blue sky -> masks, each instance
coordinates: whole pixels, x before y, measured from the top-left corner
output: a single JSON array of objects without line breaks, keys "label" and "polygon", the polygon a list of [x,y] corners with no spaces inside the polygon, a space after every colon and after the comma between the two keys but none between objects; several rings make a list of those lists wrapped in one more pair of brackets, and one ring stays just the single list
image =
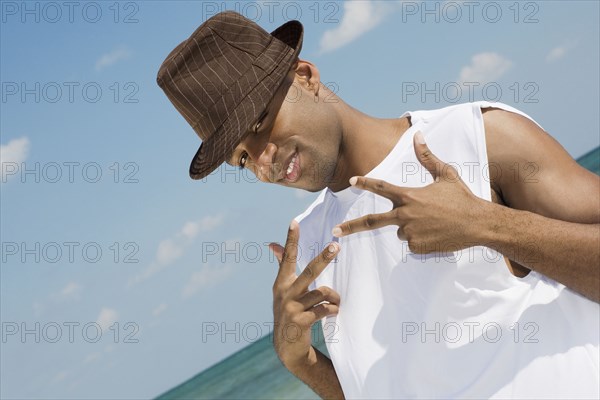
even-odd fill
[{"label": "blue sky", "polygon": [[191,181],[186,172],[200,141],[155,83],[156,72],[166,55],[218,9],[238,9],[270,31],[289,19],[298,18],[306,25],[302,57],[317,64],[323,80],[352,106],[377,117],[397,117],[407,110],[431,109],[474,100],[498,100],[527,112],[576,158],[599,145],[599,3],[595,1],[503,2],[200,2],[196,1],[74,2],[71,10],[61,2],[2,2],[1,46],[1,229],[2,255],[0,275],[2,336],[1,397],[10,398],[135,398],[156,396],[269,332],[271,319],[271,288],[277,267],[264,244],[273,241],[284,242],[288,223],[309,205],[316,194],[259,183],[249,174],[241,174],[230,167],[218,170],[203,182]]}]

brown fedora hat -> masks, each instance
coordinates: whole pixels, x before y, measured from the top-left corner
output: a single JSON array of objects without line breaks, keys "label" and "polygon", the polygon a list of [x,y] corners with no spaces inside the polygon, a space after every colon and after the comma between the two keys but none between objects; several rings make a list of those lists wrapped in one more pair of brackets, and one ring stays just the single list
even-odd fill
[{"label": "brown fedora hat", "polygon": [[161,65],[157,75],[157,82],[174,106],[203,140],[190,165],[189,174],[192,179],[202,179],[223,163],[248,132],[250,127],[267,107],[296,59],[302,47],[303,27],[299,20],[288,21],[270,34],[252,21],[233,11],[225,11],[210,18],[194,31],[191,36],[172,50]]}]

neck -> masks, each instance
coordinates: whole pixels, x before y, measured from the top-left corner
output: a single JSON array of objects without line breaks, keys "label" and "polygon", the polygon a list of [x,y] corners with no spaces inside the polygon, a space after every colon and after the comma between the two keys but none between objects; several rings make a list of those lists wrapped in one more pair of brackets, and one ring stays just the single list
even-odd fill
[{"label": "neck", "polygon": [[349,187],[349,179],[353,176],[362,176],[368,173],[385,159],[397,143],[400,138],[411,125],[409,117],[390,119],[374,118],[359,111],[342,102],[340,108],[342,127],[342,140],[340,148],[340,154],[332,182],[328,186],[332,191],[336,192]]}]

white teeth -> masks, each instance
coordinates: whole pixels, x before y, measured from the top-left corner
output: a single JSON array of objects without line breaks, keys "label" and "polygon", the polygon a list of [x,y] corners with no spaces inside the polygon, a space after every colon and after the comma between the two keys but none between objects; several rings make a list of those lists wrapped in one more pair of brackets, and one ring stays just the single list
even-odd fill
[{"label": "white teeth", "polygon": [[293,170],[294,165],[296,160],[296,156],[294,156],[291,161],[286,172],[286,175],[289,175]]}]

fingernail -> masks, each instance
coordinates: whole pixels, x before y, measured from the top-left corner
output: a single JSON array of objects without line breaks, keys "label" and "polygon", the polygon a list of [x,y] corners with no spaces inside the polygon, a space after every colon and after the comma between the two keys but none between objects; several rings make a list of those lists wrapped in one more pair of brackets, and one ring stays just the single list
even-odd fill
[{"label": "fingernail", "polygon": [[354,186],[355,185],[357,181],[357,177],[355,175],[353,178],[352,176],[349,180],[350,185]]},{"label": "fingernail", "polygon": [[417,143],[421,144],[425,144],[425,140],[423,136],[422,132],[418,131],[415,135],[417,142]]},{"label": "fingernail", "polygon": [[342,230],[341,228],[336,226],[332,230],[332,235],[337,237],[341,235],[342,234]]},{"label": "fingernail", "polygon": [[333,243],[329,245],[328,248],[329,253],[335,253],[335,252],[337,249],[337,245]]},{"label": "fingernail", "polygon": [[290,223],[290,228],[288,229],[293,230],[296,228],[297,224],[296,220],[292,220],[291,225]]}]

